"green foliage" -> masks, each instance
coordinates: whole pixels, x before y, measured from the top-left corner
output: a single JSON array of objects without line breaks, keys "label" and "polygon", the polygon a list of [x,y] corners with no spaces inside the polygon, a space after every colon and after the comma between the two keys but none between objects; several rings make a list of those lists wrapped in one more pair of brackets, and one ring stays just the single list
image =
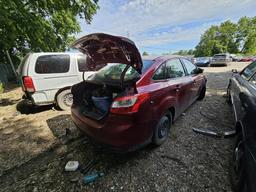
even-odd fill
[{"label": "green foliage", "polygon": [[239,23],[234,23],[230,21],[226,21],[222,23],[218,26],[212,26],[207,30],[204,33],[201,37],[200,41],[195,49],[195,56],[211,56],[218,53],[222,53],[226,52],[233,53],[256,54],[256,17],[251,18],[243,17],[237,22]]},{"label": "green foliage", "polygon": [[75,38],[71,35],[80,31],[80,28],[78,20],[78,16],[83,19],[88,23],[90,23],[94,14],[95,14],[98,8],[97,1],[87,0],[12,0],[8,1],[4,0],[0,0],[0,56],[2,59],[4,55],[4,50],[8,50],[11,56],[15,55],[18,58],[30,51],[64,51],[70,43],[70,39]]},{"label": "green foliage", "polygon": [[3,93],[4,91],[4,86],[2,82],[0,80],[0,93]]},{"label": "green foliage", "polygon": [[194,54],[194,50],[192,49],[188,50],[180,50],[177,52],[173,53],[173,55],[179,55],[184,56],[193,55]]},{"label": "green foliage", "polygon": [[149,55],[145,50],[142,55],[144,56],[148,56]]}]

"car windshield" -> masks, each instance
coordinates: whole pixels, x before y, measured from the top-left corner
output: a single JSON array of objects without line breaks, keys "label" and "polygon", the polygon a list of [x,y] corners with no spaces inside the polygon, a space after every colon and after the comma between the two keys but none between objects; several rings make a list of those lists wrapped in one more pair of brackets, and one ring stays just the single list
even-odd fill
[{"label": "car windshield", "polygon": [[200,57],[195,60],[200,61],[205,61],[210,59],[206,57],[205,57]]},{"label": "car windshield", "polygon": [[[94,79],[99,80],[105,80],[109,81],[114,80],[120,80],[121,75],[127,65],[126,64],[116,63],[109,63],[94,74]],[[133,68],[131,67],[130,66],[125,74],[124,80],[127,81],[140,77],[139,73]]]}]

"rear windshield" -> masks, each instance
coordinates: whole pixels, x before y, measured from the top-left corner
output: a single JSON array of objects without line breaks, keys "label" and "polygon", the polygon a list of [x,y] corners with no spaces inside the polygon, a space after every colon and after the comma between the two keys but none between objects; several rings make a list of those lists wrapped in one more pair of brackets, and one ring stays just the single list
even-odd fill
[{"label": "rear windshield", "polygon": [[214,58],[225,58],[229,56],[225,54],[224,54],[220,55],[214,55]]},{"label": "rear windshield", "polygon": [[[94,78],[94,79],[98,80],[107,81],[116,80],[120,80],[121,75],[127,65],[126,64],[114,63],[110,63],[108,64],[95,73]],[[139,73],[133,68],[132,69],[131,65],[125,74],[124,80],[127,81],[138,78],[140,77]]]},{"label": "rear windshield", "polygon": [[39,56],[37,59],[35,67],[35,72],[40,74],[59,73],[65,73],[69,71],[70,65],[70,57],[69,55],[65,55],[61,54],[63,55],[49,55]]},{"label": "rear windshield", "polygon": [[143,60],[143,64],[142,73],[144,74],[151,66],[154,62],[153,60]]}]

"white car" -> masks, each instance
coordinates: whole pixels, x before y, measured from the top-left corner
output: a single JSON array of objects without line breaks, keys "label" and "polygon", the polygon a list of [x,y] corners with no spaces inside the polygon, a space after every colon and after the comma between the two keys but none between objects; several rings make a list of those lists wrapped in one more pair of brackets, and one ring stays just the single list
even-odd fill
[{"label": "white car", "polygon": [[222,53],[220,54],[215,54],[212,59],[210,65],[211,66],[226,66],[231,65],[229,64],[233,61],[232,60],[229,53]]},{"label": "white car", "polygon": [[[72,85],[80,82],[85,79],[89,76],[95,72],[90,71],[85,64],[87,58],[83,54],[79,53],[48,52],[43,52],[39,53],[31,53],[26,55],[19,66],[17,71],[21,79],[22,84],[22,88],[25,94],[23,98],[31,100],[34,105],[44,105],[56,103],[62,110],[68,110],[73,102],[73,98],[70,90]],[[82,72],[87,71],[84,73]]]}]

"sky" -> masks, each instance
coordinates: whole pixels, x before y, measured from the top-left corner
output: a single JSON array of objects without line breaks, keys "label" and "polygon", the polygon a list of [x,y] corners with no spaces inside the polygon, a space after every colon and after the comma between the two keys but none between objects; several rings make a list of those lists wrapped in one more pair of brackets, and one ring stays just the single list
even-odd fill
[{"label": "sky", "polygon": [[256,15],[255,9],[256,5],[256,0],[126,0],[99,0],[99,4],[100,8],[89,26],[84,20],[80,19],[81,32],[77,34],[77,38],[92,33],[99,32],[128,37],[135,42],[141,53],[145,51],[151,54],[173,53],[182,49],[193,49],[198,43],[203,32],[212,25],[217,25],[224,21],[229,20],[234,22],[238,21],[240,17],[247,16],[251,17]]}]

